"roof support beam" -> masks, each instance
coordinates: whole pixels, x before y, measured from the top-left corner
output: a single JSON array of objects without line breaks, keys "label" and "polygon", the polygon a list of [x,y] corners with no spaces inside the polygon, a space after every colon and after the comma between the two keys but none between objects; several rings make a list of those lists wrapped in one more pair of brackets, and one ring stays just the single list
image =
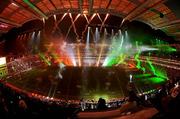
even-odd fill
[{"label": "roof support beam", "polygon": [[48,19],[48,17],[38,8],[32,3],[28,0],[23,0],[24,4],[25,3],[30,7],[37,13],[41,16],[46,19]]},{"label": "roof support beam", "polygon": [[83,7],[82,9],[83,1],[84,0],[77,0],[79,1],[79,5],[80,13],[83,13]]},{"label": "roof support beam", "polygon": [[93,4],[94,0],[89,0],[88,3],[89,1],[89,6],[88,13],[91,14],[93,8]]},{"label": "roof support beam", "polygon": [[107,3],[106,9],[108,9],[112,1],[113,0],[109,0],[108,5]]},{"label": "roof support beam", "polygon": [[49,0],[51,4],[52,4],[55,9],[56,11],[57,9],[57,8],[53,2],[51,1],[53,0]]},{"label": "roof support beam", "polygon": [[180,19],[176,20],[173,21],[160,24],[157,25],[159,29],[167,28],[168,27],[172,27],[178,24],[180,24]]},{"label": "roof support beam", "polygon": [[124,19],[124,21],[127,20],[131,20],[131,18],[135,15],[140,11],[141,11],[149,4],[151,0],[148,0],[146,1],[139,6],[134,10],[127,15]]},{"label": "roof support beam", "polygon": [[158,29],[156,25],[155,27],[155,25],[151,23],[141,19],[138,19],[136,20],[144,23],[150,26],[151,27],[156,30]]},{"label": "roof support beam", "polygon": [[63,0],[59,0],[63,8],[64,9],[65,9],[64,4],[62,1]]},{"label": "roof support beam", "polygon": [[0,3],[1,7],[0,8],[0,13],[8,6],[10,1],[8,0],[1,0]]},{"label": "roof support beam", "polygon": [[156,12],[156,15],[158,13],[159,15],[160,12],[154,9],[153,11],[152,10],[152,8],[153,8],[165,2],[166,1],[168,0],[160,0],[156,2],[142,11],[137,15],[133,17],[133,20],[136,19],[144,14],[148,11],[150,11],[155,12]]},{"label": "roof support beam", "polygon": [[69,0],[70,7],[72,10],[72,5],[71,0]]},{"label": "roof support beam", "polygon": [[170,35],[176,35],[174,36],[180,35],[180,32],[173,32],[175,33],[170,33]]},{"label": "roof support beam", "polygon": [[13,0],[10,1],[13,3],[14,3],[21,8],[24,9],[32,14],[35,18],[40,19],[40,17],[36,15],[31,11],[26,8],[17,2]]},{"label": "roof support beam", "polygon": [[150,9],[157,6],[158,5],[166,1],[167,0],[160,0],[156,2],[150,6],[147,6],[153,2],[155,1],[153,0],[147,0],[139,6],[125,17],[123,20],[123,21],[128,20],[130,20],[131,21],[136,19],[146,12]]},{"label": "roof support beam", "polygon": [[20,27],[22,25],[17,23],[16,23],[10,20],[0,17],[0,21],[1,21],[8,24],[12,25],[16,27]]},{"label": "roof support beam", "polygon": [[[0,28],[0,33],[6,33],[9,32],[5,30],[1,30]],[[0,43],[1,45],[1,41]]]}]

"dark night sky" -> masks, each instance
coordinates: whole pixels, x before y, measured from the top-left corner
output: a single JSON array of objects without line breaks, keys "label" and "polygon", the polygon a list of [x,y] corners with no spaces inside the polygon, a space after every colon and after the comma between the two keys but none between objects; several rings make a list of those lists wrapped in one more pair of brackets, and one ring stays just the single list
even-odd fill
[{"label": "dark night sky", "polygon": [[178,0],[169,0],[164,4],[166,5],[174,12],[178,19],[179,17],[180,19],[180,1]]}]

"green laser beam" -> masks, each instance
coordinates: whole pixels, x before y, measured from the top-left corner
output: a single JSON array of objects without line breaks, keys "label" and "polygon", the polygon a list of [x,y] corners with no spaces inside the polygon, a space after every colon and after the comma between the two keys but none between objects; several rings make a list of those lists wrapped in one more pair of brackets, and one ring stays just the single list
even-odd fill
[{"label": "green laser beam", "polygon": [[47,60],[44,54],[43,53],[39,53],[40,58],[49,66],[51,65],[51,62]]},{"label": "green laser beam", "polygon": [[39,14],[44,18],[47,19],[49,18],[40,10],[32,3],[28,0],[23,0],[23,2],[24,2],[28,5]]}]

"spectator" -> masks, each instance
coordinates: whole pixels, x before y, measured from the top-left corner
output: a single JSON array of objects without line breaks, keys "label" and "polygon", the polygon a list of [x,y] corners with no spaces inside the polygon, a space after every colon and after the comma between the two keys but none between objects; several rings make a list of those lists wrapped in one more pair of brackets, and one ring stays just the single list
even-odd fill
[{"label": "spectator", "polygon": [[136,94],[133,89],[135,89],[132,87],[134,87],[133,83],[129,83],[128,85],[128,89],[129,93],[128,100],[126,103],[121,106],[119,110],[120,110],[120,113],[126,112],[130,110],[132,110],[136,108],[139,101],[139,99],[137,95]]},{"label": "spectator", "polygon": [[0,109],[1,117],[7,117],[8,111],[7,104],[6,106],[5,99],[2,97],[0,97]]},{"label": "spectator", "polygon": [[100,97],[98,101],[97,108],[98,110],[102,110],[107,109],[106,103],[105,99],[101,98]]},{"label": "spectator", "polygon": [[86,105],[84,100],[83,97],[80,101],[81,110],[84,111],[86,109]]}]

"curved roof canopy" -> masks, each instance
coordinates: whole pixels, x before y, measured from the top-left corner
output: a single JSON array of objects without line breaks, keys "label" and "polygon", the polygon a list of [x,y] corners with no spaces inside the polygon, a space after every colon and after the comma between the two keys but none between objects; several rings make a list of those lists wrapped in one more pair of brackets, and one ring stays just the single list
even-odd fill
[{"label": "curved roof canopy", "polygon": [[93,14],[94,12],[103,13],[109,13],[115,15],[123,17],[123,21],[127,20],[131,21],[134,20],[138,20],[150,25],[151,26],[156,29],[161,29],[170,35],[174,35],[178,38],[180,38],[180,19],[178,19],[177,11],[178,7],[178,0],[122,0],[1,0],[0,3],[0,32],[6,32],[10,30],[11,28],[20,26],[28,21],[35,19],[48,19],[49,16],[56,14],[61,14],[67,12],[78,13],[82,13]]}]

